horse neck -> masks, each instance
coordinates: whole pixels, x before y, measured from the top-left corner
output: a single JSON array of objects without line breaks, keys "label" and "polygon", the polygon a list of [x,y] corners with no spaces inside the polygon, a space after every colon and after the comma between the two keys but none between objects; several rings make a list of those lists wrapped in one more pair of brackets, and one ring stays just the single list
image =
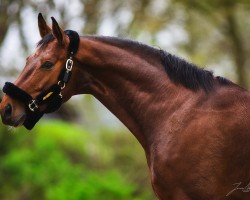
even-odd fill
[{"label": "horse neck", "polygon": [[[101,102],[128,127],[142,145],[146,151],[149,147],[149,145],[155,138],[157,132],[161,126],[160,121],[174,110],[174,106],[173,100],[181,91],[183,99],[177,98],[180,102],[185,100],[184,91],[173,84],[169,79],[161,63],[159,55],[156,50],[150,50],[150,47],[145,46],[141,46],[131,43],[130,48],[126,41],[112,41],[112,39],[106,39],[102,42],[101,38],[82,37],[80,43],[79,52],[76,57],[78,69],[78,81],[77,85],[86,85],[81,90],[75,93],[89,93],[95,96]],[[86,84],[86,78],[88,83]]]}]

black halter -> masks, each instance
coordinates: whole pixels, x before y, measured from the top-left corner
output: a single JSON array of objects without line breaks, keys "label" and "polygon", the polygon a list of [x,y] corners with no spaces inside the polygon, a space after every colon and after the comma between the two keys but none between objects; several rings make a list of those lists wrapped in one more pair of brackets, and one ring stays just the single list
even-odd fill
[{"label": "black halter", "polygon": [[[65,32],[68,36],[70,40],[69,47],[68,46],[69,57],[66,62],[66,68],[62,70],[58,79],[58,83],[53,85],[44,92],[43,92],[33,99],[29,94],[12,83],[6,82],[3,88],[3,92],[11,97],[20,101],[24,104],[26,109],[27,115],[23,125],[24,125],[26,129],[31,130],[44,114],[45,113],[50,113],[55,111],[59,109],[63,101],[61,92],[69,81],[71,76],[71,71],[73,66],[73,62],[72,58],[76,53],[78,49],[80,39],[78,33],[74,31],[70,30],[66,30]],[[43,105],[47,103],[47,108],[43,111],[39,111],[39,106]]]}]

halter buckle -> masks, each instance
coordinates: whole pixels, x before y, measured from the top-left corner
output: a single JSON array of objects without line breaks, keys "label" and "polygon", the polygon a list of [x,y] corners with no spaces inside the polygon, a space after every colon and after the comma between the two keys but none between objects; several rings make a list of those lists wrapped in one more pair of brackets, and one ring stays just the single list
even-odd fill
[{"label": "halter buckle", "polygon": [[34,109],[38,109],[38,105],[37,105],[35,100],[31,100],[31,101],[28,106],[31,111],[33,112],[36,110]]},{"label": "halter buckle", "polygon": [[71,56],[68,60],[67,58],[66,65],[66,69],[67,71],[71,71],[73,66],[73,59],[72,61]]}]

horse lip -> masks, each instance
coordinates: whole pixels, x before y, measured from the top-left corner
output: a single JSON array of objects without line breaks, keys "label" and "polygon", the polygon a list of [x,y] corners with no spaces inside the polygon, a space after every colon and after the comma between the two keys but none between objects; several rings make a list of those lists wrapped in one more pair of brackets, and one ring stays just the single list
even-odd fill
[{"label": "horse lip", "polygon": [[6,119],[2,117],[2,122],[3,124],[15,127],[17,127],[21,126],[24,122],[26,118],[26,114],[24,114],[16,120],[14,121],[10,119],[12,118],[8,118]]},{"label": "horse lip", "polygon": [[2,123],[6,125],[7,125],[11,124],[11,120],[9,119],[3,118],[2,116]]},{"label": "horse lip", "polygon": [[14,122],[9,118],[8,119],[2,118],[2,123],[5,125],[14,126]]}]

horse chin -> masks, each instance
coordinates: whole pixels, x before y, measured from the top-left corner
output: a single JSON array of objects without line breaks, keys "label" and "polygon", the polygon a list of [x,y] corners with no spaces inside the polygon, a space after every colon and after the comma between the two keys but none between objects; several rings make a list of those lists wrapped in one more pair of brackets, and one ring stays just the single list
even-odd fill
[{"label": "horse chin", "polygon": [[14,127],[18,127],[22,126],[26,118],[26,114],[21,115],[17,120],[15,120],[12,126]]}]

